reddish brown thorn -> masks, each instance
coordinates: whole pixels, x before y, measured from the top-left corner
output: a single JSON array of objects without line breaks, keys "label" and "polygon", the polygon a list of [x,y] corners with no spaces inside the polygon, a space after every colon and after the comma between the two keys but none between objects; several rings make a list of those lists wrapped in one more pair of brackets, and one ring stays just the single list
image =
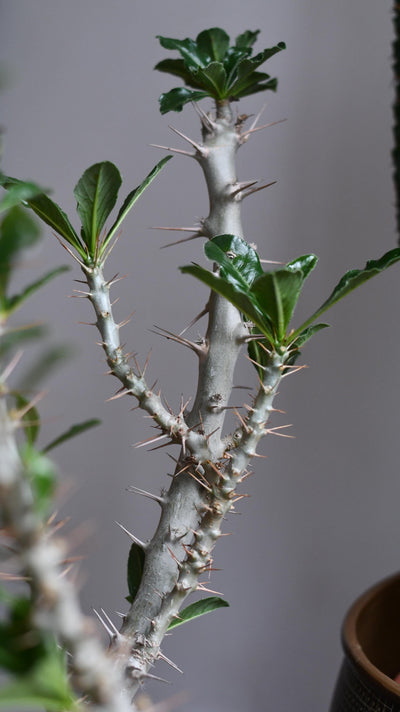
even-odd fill
[{"label": "reddish brown thorn", "polygon": [[130,322],[132,318],[135,313],[135,310],[131,312],[126,319],[116,325],[118,329],[119,329],[126,325]]},{"label": "reddish brown thorn", "polygon": [[114,400],[116,400],[127,395],[132,395],[131,391],[124,388],[126,387],[122,386],[123,390],[119,389],[116,394],[106,400],[105,402],[110,402]]},{"label": "reddish brown thorn", "polygon": [[133,445],[137,449],[138,449],[146,445],[148,445],[158,441],[167,437],[169,437],[168,434],[164,433],[156,437],[151,437],[145,440],[139,442]]},{"label": "reddish brown thorn", "polygon": [[53,232],[53,234],[56,238],[60,244],[70,255],[81,267],[82,268],[87,272],[88,268],[67,246],[60,238],[57,234]]},{"label": "reddish brown thorn", "polygon": [[285,118],[276,121],[265,124],[258,127],[254,127],[244,132],[240,135],[240,138],[246,140],[248,136],[257,131],[263,130],[264,129],[281,123],[287,120]]},{"label": "reddish brown thorn", "polygon": [[[220,592],[216,591],[206,587],[205,586],[203,583],[199,582],[197,587],[196,590],[201,591],[209,592],[214,594],[216,595],[223,596],[224,594]],[[206,582],[204,583],[209,583],[207,582]]]},{"label": "reddish brown thorn", "polygon": [[117,521],[115,522],[121,529],[121,530],[125,532],[133,542],[145,550],[147,547],[147,545],[139,539],[128,530],[120,523]]},{"label": "reddish brown thorn", "polygon": [[209,312],[209,307],[207,304],[206,307],[191,321],[189,325],[184,328],[179,334],[180,337],[199,320]]},{"label": "reddish brown thorn", "polygon": [[171,547],[167,547],[168,551],[172,558],[176,563],[179,569],[182,567],[182,562],[178,561],[180,560],[178,559],[170,548]]},{"label": "reddish brown thorn", "polygon": [[120,277],[118,273],[117,273],[107,282],[106,283],[106,287],[110,288],[111,286],[124,279],[129,275],[126,274]]},{"label": "reddish brown thorn", "polygon": [[161,246],[160,249],[164,249],[196,239],[200,237],[206,237],[200,232],[196,232],[191,236],[187,238],[185,238],[172,242],[166,244]]},{"label": "reddish brown thorn", "polygon": [[263,185],[256,188],[253,188],[244,193],[242,197],[245,198],[253,194],[271,186],[277,183],[277,181],[275,180]]},{"label": "reddish brown thorn", "polygon": [[209,151],[207,148],[199,144],[187,136],[182,132],[175,128],[171,126],[169,126],[170,130],[171,130],[186,141],[195,148],[198,153],[203,157],[205,157],[208,155]]},{"label": "reddish brown thorn", "polygon": [[207,484],[203,481],[195,476],[191,471],[188,471],[188,474],[201,486],[209,492],[212,493],[212,488]]},{"label": "reddish brown thorn", "polygon": [[195,232],[199,229],[196,226],[192,227],[178,227],[158,226],[154,226],[149,229],[165,230],[168,231],[178,231],[191,232]]},{"label": "reddish brown thorn", "polygon": [[178,154],[185,155],[192,158],[196,158],[196,154],[183,150],[170,147],[162,145],[154,144],[149,144],[149,146],[173,152]]}]

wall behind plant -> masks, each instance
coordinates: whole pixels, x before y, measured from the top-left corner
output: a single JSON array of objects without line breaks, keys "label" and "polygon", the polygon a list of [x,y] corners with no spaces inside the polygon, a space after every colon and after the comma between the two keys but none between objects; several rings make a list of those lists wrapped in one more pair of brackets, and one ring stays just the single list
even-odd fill
[{"label": "wall behind plant", "polygon": [[[194,36],[204,27],[223,26],[233,37],[245,28],[262,30],[260,48],[285,40],[289,49],[272,60],[270,70],[279,77],[278,95],[253,97],[238,110],[255,114],[266,99],[265,121],[289,120],[256,135],[239,154],[241,178],[278,179],[278,184],[261,196],[250,197],[243,211],[248,240],[257,242],[264,258],[284,261],[309,251],[320,255],[320,263],[299,307],[299,317],[321,302],[343,272],[396,246],[390,160],[392,83],[390,66],[391,2],[368,0],[248,0],[245,7],[237,0],[114,1],[96,0],[1,0],[0,5],[0,54],[3,81],[1,122],[5,129],[2,170],[54,188],[53,197],[70,213],[75,208],[71,190],[85,167],[104,158],[117,163],[126,181],[126,191],[138,183],[162,155],[150,143],[178,145],[167,124],[198,136],[196,114],[189,107],[180,115],[160,117],[156,98],[171,86],[168,78],[151,70],[164,55],[154,35]],[[223,539],[215,552],[215,565],[224,569],[213,575],[211,587],[225,594],[232,607],[177,632],[165,644],[165,653],[186,670],[183,679],[161,666],[157,672],[174,680],[174,690],[189,690],[191,712],[237,712],[259,710],[326,710],[340,660],[339,629],[343,613],[354,596],[373,581],[399,569],[398,478],[399,380],[399,275],[396,268],[368,284],[329,314],[333,328],[317,335],[305,350],[304,361],[310,367],[283,383],[278,405],[288,414],[275,417],[273,425],[292,423],[293,440],[269,436],[246,491],[251,495],[225,525],[234,535]],[[148,423],[123,400],[105,404],[115,385],[102,375],[105,369],[93,329],[76,323],[92,320],[87,304],[66,298],[72,289],[70,273],[39,294],[24,315],[51,322],[51,341],[71,345],[76,353],[57,374],[49,375],[43,407],[43,443],[75,421],[101,416],[104,426],[57,451],[63,477],[61,514],[70,514],[77,549],[88,555],[79,575],[85,608],[102,606],[109,612],[123,608],[125,564],[129,543],[113,523],[116,518],[142,538],[151,536],[159,512],[125,492],[130,483],[157,491],[173,465],[164,454],[133,450],[132,443],[149,436]],[[175,266],[200,257],[200,241],[160,251],[170,236],[147,228],[151,225],[189,224],[207,211],[206,195],[198,166],[176,157],[141,200],[125,227],[109,269],[130,275],[115,290],[121,319],[137,310],[124,336],[143,361],[152,346],[150,369],[172,406],[193,393],[194,359],[149,332],[154,323],[172,331],[183,329],[207,299],[201,286],[178,274]],[[50,231],[40,251],[32,254],[24,268],[43,269],[66,260]],[[251,386],[254,378],[251,367],[243,361],[236,383]],[[149,686],[154,700],[170,694],[170,689]]]}]

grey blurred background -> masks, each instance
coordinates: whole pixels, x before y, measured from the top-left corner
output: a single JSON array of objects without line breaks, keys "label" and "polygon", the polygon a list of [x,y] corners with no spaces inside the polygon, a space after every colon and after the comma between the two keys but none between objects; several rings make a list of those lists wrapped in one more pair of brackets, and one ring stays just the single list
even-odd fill
[{"label": "grey blurred background", "polygon": [[[268,62],[268,71],[279,78],[278,94],[258,95],[239,105],[240,112],[254,113],[267,101],[263,121],[289,120],[256,135],[239,151],[239,179],[278,180],[271,190],[248,199],[244,206],[244,231],[265,258],[285,261],[310,251],[320,255],[320,264],[307,285],[297,313],[298,320],[321,303],[344,272],[396,246],[391,168],[391,3],[387,0],[246,0],[170,0],[166,2],[126,0],[3,0],[0,4],[0,59],[7,82],[1,94],[1,122],[6,130],[2,166],[10,175],[33,179],[54,190],[53,197],[70,214],[74,213],[73,187],[86,166],[105,158],[118,164],[125,181],[121,198],[141,180],[164,153],[148,146],[152,142],[182,147],[168,123],[197,137],[200,131],[193,109],[161,117],[156,98],[175,83],[151,68],[168,53],[155,40],[156,34],[184,38],[212,26],[223,26],[233,38],[245,29],[262,29],[258,49],[286,40],[287,49]],[[277,406],[288,413],[274,417],[273,425],[292,423],[293,440],[269,436],[245,490],[251,495],[225,525],[234,535],[222,539],[215,552],[215,565],[224,570],[213,574],[211,587],[225,594],[232,607],[178,629],[165,643],[163,651],[185,670],[183,678],[161,662],[155,672],[172,680],[174,687],[146,686],[154,701],[186,689],[190,712],[327,711],[341,656],[339,635],[342,618],[351,600],[374,581],[400,568],[399,494],[399,271],[397,267],[367,284],[328,314],[332,328],[319,334],[304,348],[303,361],[310,367],[283,382]],[[62,515],[71,515],[79,550],[88,556],[80,573],[84,609],[103,607],[109,612],[124,609],[126,559],[130,543],[113,523],[117,519],[143,539],[151,536],[159,516],[154,504],[125,493],[130,484],[156,491],[167,484],[172,464],[165,454],[132,449],[132,444],[150,435],[149,425],[127,400],[105,403],[118,386],[102,375],[106,369],[94,329],[76,322],[93,320],[87,303],[67,298],[80,271],[76,268],[43,290],[15,321],[36,318],[50,322],[52,342],[72,345],[76,355],[46,381],[47,394],[41,405],[43,445],[73,422],[97,416],[104,425],[54,452],[64,477]],[[136,206],[108,265],[108,274],[130,273],[114,290],[118,319],[137,311],[122,337],[143,361],[152,346],[149,381],[157,379],[172,407],[195,392],[196,359],[150,333],[153,324],[179,332],[207,300],[204,288],[177,272],[177,266],[202,257],[200,240],[160,251],[171,235],[147,229],[153,225],[190,225],[195,218],[207,214],[207,197],[199,167],[187,159],[175,157]],[[21,271],[21,281],[68,259],[48,229],[46,240]],[[255,385],[253,370],[243,357],[236,383]]]}]

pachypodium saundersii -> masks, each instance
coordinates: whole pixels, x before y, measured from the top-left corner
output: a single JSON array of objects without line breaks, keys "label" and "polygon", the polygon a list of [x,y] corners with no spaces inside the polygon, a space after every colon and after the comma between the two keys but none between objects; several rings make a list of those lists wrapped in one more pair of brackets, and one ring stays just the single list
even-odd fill
[{"label": "pachypodium saundersii", "polygon": [[[239,488],[247,476],[260,439],[275,429],[268,424],[281,380],[301,367],[296,363],[305,342],[328,325],[318,321],[324,312],[358,286],[400,260],[400,249],[395,249],[357,269],[346,272],[326,300],[302,324],[292,326],[293,314],[305,281],[316,265],[316,255],[303,255],[274,270],[265,271],[255,248],[248,243],[241,221],[241,204],[245,198],[272,185],[237,177],[237,153],[256,132],[273,124],[258,126],[259,116],[250,124],[249,117],[236,111],[236,102],[249,95],[277,89],[277,81],[259,68],[286,48],[283,42],[253,55],[259,31],[244,31],[231,46],[229,36],[220,27],[202,31],[195,40],[159,37],[162,48],[179,52],[180,58],[166,58],[157,64],[156,69],[182,79],[184,84],[160,96],[160,112],[179,111],[189,102],[194,106],[201,126],[201,138],[195,140],[172,128],[189,148],[158,147],[195,160],[203,171],[209,195],[210,211],[184,240],[203,236],[208,268],[196,263],[181,267],[182,272],[200,280],[211,292],[190,326],[204,316],[209,321],[201,341],[160,329],[160,334],[192,350],[198,358],[198,380],[192,404],[183,402],[176,413],[166,406],[161,394],[146,379],[146,365],[142,367],[120,342],[121,324],[114,321],[110,291],[119,278],[105,275],[107,259],[119,235],[123,221],[141,195],[164,168],[171,156],[164,157],[138,186],[126,196],[109,230],[104,227],[116,204],[121,182],[119,171],[109,160],[97,163],[86,170],[74,189],[81,226],[79,233],[64,212],[38,186],[2,175],[2,185],[8,192],[3,200],[22,202],[55,232],[81,270],[85,287],[76,294],[90,300],[109,370],[121,384],[114,398],[131,397],[149,415],[159,433],[138,444],[162,447],[177,443],[181,448],[171,485],[159,495],[131,486],[132,492],[153,499],[162,511],[153,539],[144,543],[122,525],[132,542],[128,562],[129,607],[119,628],[104,612],[98,616],[112,638],[107,656],[90,637],[90,658],[85,637],[88,622],[79,616],[74,597],[68,600],[75,617],[75,637],[60,625],[66,602],[56,585],[47,601],[44,570],[33,562],[44,557],[35,547],[47,538],[47,529],[40,518],[31,518],[29,538],[21,527],[23,509],[37,497],[23,470],[35,456],[22,457],[15,439],[12,415],[7,404],[7,368],[2,380],[3,435],[0,450],[11,457],[1,457],[0,479],[5,520],[21,551],[21,572],[29,576],[36,627],[47,630],[71,655],[72,683],[92,709],[122,711],[135,707],[131,701],[159,658],[169,662],[160,647],[167,631],[191,619],[228,604],[211,590],[204,576],[212,570],[213,549],[223,533],[224,517],[244,495]],[[258,378],[251,402],[236,410],[237,428],[226,433],[225,420],[232,392],[234,371],[239,355],[246,350]],[[80,703],[66,690],[63,676],[63,695],[46,701],[52,709],[75,709]],[[3,323],[23,299],[7,298],[5,278],[2,305]],[[212,594],[181,609],[188,596],[195,592]],[[17,420],[21,420],[36,404],[20,402]],[[57,553],[50,577],[57,578],[62,567],[62,557]],[[34,453],[35,433],[28,429],[28,446]],[[197,102],[212,99],[213,108],[205,111]],[[13,492],[6,487],[12,471]],[[102,676],[89,674],[96,665]]]}]

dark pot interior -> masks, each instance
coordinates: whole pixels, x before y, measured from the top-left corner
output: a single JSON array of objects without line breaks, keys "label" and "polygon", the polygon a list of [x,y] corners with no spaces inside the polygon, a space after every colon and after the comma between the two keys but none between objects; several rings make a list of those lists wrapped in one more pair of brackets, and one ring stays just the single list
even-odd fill
[{"label": "dark pot interior", "polygon": [[355,654],[359,646],[370,663],[379,671],[389,678],[394,679],[400,672],[400,576],[396,576],[379,585],[366,594],[350,611],[343,630],[344,644],[348,644]]},{"label": "dark pot interior", "polygon": [[400,712],[400,685],[393,680],[400,672],[400,573],[372,587],[355,602],[348,612],[343,625],[342,636],[345,658],[337,682],[330,712]]}]

